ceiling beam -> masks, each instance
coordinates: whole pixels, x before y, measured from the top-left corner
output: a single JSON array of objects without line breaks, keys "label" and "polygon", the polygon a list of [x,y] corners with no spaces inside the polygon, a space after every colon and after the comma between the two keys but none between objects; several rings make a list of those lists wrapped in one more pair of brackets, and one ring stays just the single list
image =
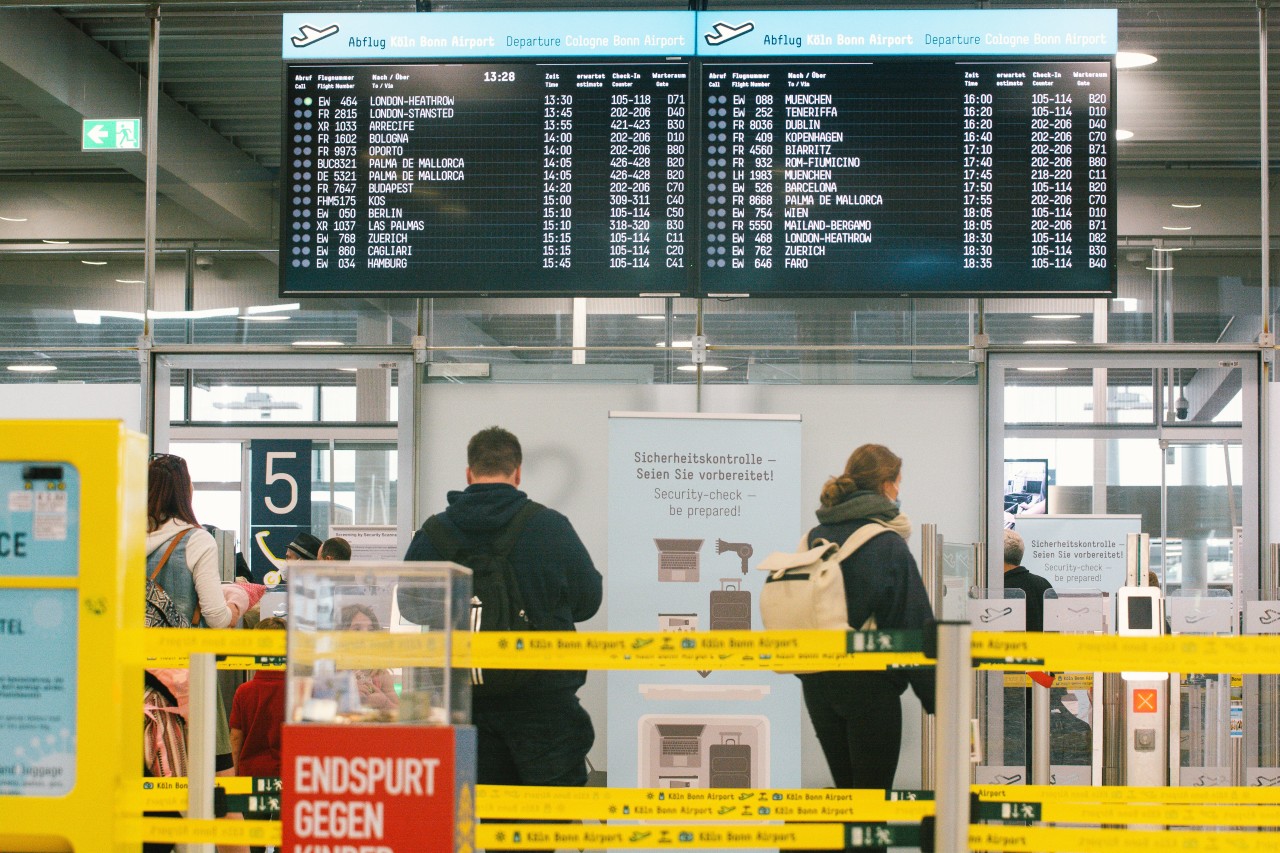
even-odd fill
[{"label": "ceiling beam", "polygon": [[[80,139],[83,118],[144,116],[146,112],[146,79],[54,11],[37,9],[0,10],[0,86],[9,98],[73,139]],[[273,175],[166,95],[160,95],[158,191],[210,223],[221,232],[218,236],[263,238],[274,233]],[[83,157],[116,166],[145,180],[145,161],[141,151],[116,153],[96,152]]]}]

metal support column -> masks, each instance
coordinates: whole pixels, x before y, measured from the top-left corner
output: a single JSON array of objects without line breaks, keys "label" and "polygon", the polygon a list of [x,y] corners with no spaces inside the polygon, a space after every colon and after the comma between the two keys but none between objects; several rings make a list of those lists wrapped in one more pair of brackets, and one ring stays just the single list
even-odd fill
[{"label": "metal support column", "polygon": [[1050,758],[1050,688],[1042,686],[1033,682],[1031,688],[1031,756],[1031,785],[1051,785]]},{"label": "metal support column", "polygon": [[[935,621],[941,621],[943,616],[944,574],[942,555],[944,541],[935,524],[922,524],[921,567],[924,584],[930,597]],[[936,770],[934,763],[936,736],[935,717],[922,711],[921,716],[921,789],[934,789]]]},{"label": "metal support column", "polygon": [[144,251],[143,329],[139,341],[140,381],[142,400],[142,426],[148,435],[154,435],[154,379],[151,349],[154,338],[151,313],[154,303],[157,217],[158,131],[159,93],[159,5],[148,7],[149,41],[147,76],[147,114],[144,132],[146,141],[145,150]]},{"label": "metal support column", "polygon": [[[188,726],[188,819],[214,819],[214,779],[216,767],[216,743],[215,714],[220,712],[218,705],[216,658],[212,653],[190,654],[190,708]],[[214,853],[214,844],[190,844],[185,847],[187,853]]]},{"label": "metal support column", "polygon": [[937,740],[935,754],[936,775],[935,794],[935,827],[934,850],[961,853],[968,850],[970,767],[970,730],[973,702],[973,673],[971,655],[971,625],[967,622],[941,622],[937,624],[936,712]]}]

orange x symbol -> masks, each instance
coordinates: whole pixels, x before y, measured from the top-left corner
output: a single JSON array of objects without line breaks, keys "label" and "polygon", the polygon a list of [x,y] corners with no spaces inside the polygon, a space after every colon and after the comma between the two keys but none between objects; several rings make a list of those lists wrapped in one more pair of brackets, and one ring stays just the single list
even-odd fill
[{"label": "orange x symbol", "polygon": [[1157,701],[1158,691],[1154,689],[1135,689],[1133,695],[1133,711],[1136,713],[1157,713]]}]

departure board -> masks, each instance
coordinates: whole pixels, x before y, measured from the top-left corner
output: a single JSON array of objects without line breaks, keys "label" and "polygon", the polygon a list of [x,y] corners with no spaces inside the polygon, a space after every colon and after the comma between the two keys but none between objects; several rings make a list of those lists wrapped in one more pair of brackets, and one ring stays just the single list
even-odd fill
[{"label": "departure board", "polygon": [[1111,67],[1109,62],[980,60],[850,62],[706,62],[701,66],[705,205],[700,276],[702,294],[799,295],[1045,293],[1105,294],[1113,291],[1115,229]]},{"label": "departure board", "polygon": [[645,11],[286,15],[282,35],[284,82],[281,187],[281,295],[544,296],[1106,296],[1116,285],[1115,9],[985,10]]},{"label": "departure board", "polygon": [[686,186],[693,162],[689,62],[638,61],[602,63],[479,63],[388,65],[290,65],[286,73],[286,155],[291,181],[284,198],[282,288],[284,293],[354,293],[599,295],[648,293],[690,294],[694,204]]}]

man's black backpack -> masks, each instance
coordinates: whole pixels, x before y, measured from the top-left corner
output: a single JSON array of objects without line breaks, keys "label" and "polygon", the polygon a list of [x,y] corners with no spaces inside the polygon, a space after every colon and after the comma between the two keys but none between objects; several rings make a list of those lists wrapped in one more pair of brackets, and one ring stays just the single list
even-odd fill
[{"label": "man's black backpack", "polygon": [[[510,555],[527,522],[545,507],[529,500],[504,527],[496,531],[488,542],[471,545],[460,542],[450,529],[436,516],[429,517],[423,526],[423,531],[443,560],[454,562],[472,569],[471,627],[473,631],[514,631],[539,629],[527,612]],[[528,670],[472,669],[472,683],[478,695],[493,697],[514,693],[530,684],[538,673]]]}]

